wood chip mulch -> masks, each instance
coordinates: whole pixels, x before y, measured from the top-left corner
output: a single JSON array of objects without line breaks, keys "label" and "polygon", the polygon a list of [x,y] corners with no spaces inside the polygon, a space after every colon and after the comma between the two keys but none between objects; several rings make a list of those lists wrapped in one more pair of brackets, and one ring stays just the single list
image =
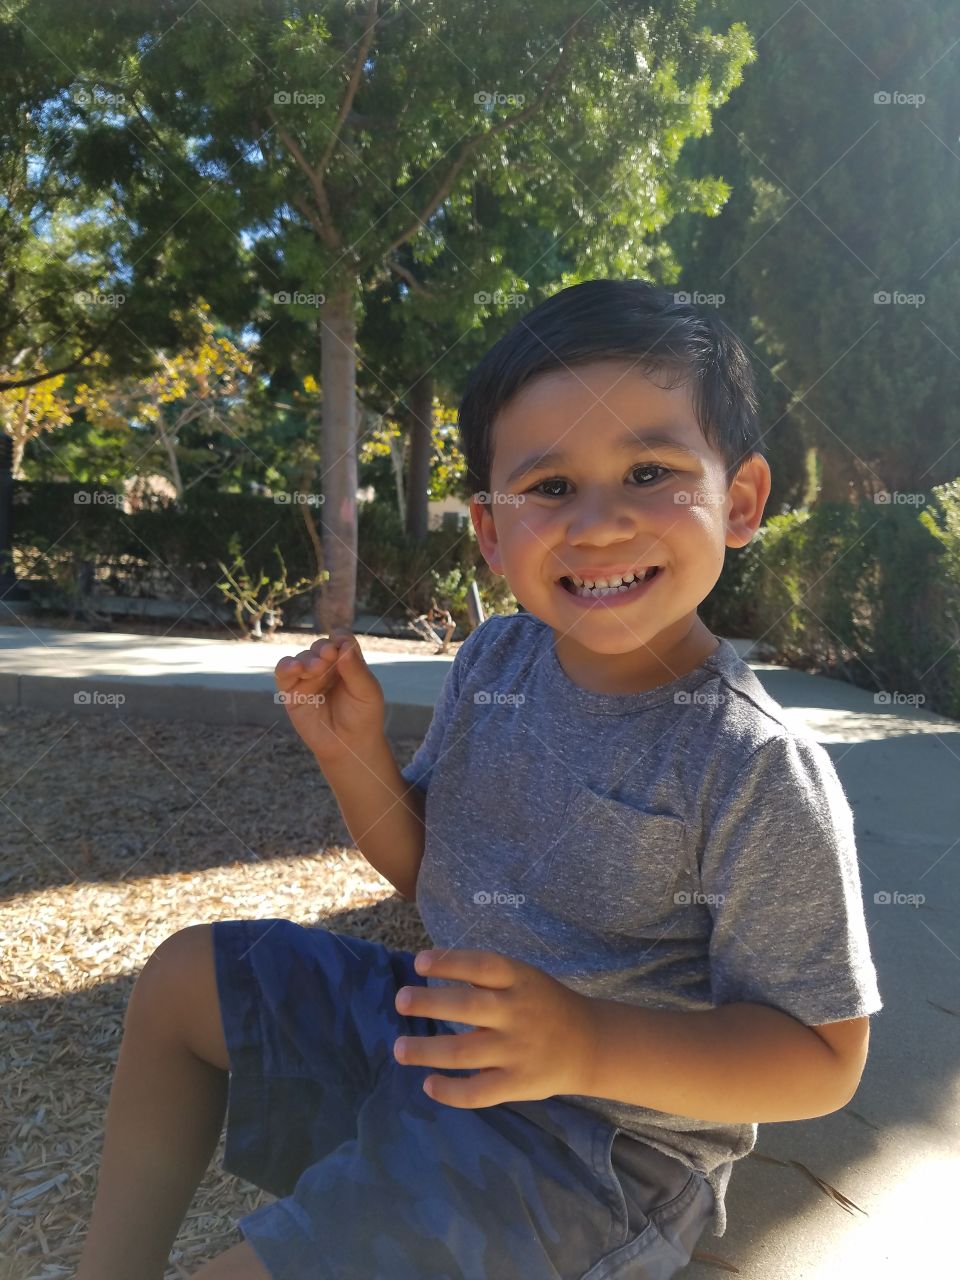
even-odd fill
[{"label": "wood chip mulch", "polygon": [[[93,1205],[109,1090],[120,1042],[124,1012],[137,974],[162,940],[183,926],[220,919],[283,917],[412,951],[430,945],[415,904],[405,902],[359,853],[343,823],[335,797],[296,736],[254,726],[219,727],[90,715],[82,717],[0,706],[0,1280],[42,1280],[73,1275]],[[242,1239],[235,1220],[274,1197],[220,1170],[224,1135],[182,1225],[163,1280],[182,1280]],[[419,742],[411,739],[393,744],[400,767],[410,760]]]}]

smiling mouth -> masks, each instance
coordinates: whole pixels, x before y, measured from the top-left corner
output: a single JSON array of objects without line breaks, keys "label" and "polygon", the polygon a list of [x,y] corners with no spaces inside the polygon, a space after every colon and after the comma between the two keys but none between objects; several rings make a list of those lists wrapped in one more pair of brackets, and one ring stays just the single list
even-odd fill
[{"label": "smiling mouth", "polygon": [[577,586],[569,576],[560,577],[559,583],[569,593],[580,598],[601,597],[610,595],[627,594],[649,581],[661,571],[661,566],[652,566],[640,574],[634,575],[632,581],[613,587],[594,587],[590,588]]}]

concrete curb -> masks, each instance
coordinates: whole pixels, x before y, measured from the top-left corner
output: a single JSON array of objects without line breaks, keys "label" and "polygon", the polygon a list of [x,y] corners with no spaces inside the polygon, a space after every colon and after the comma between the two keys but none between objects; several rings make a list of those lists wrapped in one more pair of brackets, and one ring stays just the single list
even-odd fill
[{"label": "concrete curb", "polygon": [[[223,725],[260,725],[295,733],[283,706],[274,702],[271,692],[207,687],[201,684],[153,683],[85,677],[26,676],[0,672],[0,705],[101,718],[136,716],[154,720]],[[388,738],[423,738],[434,714],[432,706],[386,702],[385,731]]]}]

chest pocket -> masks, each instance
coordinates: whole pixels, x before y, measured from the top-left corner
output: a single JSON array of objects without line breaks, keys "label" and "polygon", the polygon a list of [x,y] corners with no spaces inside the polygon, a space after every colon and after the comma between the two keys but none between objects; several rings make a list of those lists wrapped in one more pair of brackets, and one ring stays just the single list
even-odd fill
[{"label": "chest pocket", "polygon": [[609,931],[647,936],[677,910],[683,899],[674,897],[691,889],[683,847],[685,823],[673,815],[648,811],[595,792],[579,782],[572,789],[554,841],[546,840],[546,848],[533,853],[534,863],[522,880],[544,908],[558,918],[600,933]]}]

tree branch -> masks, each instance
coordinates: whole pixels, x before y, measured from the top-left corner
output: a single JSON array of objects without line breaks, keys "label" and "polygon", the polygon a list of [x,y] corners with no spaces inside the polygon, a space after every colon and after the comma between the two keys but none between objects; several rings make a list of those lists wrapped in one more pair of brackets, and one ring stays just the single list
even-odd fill
[{"label": "tree branch", "polygon": [[552,91],[555,83],[569,61],[570,51],[574,45],[573,34],[587,14],[581,14],[567,31],[564,46],[558,59],[545,81],[542,90],[530,105],[481,134],[476,135],[464,144],[433,197],[429,200],[416,220],[396,239],[385,249],[385,256],[389,257],[395,249],[412,237],[436,210],[449,193],[458,174],[472,154],[500,133],[512,128],[530,118],[540,108]]},{"label": "tree branch", "polygon": [[120,318],[119,313],[104,329],[94,342],[69,363],[53,370],[16,380],[0,380],[0,392],[36,385],[60,375],[73,372],[98,350],[107,334]]},{"label": "tree branch", "polygon": [[326,242],[327,240],[326,230],[322,222],[315,211],[310,208],[305,199],[301,196],[292,196],[290,202],[300,211],[320,237]]},{"label": "tree branch", "polygon": [[407,282],[411,290],[416,293],[429,299],[435,298],[435,293],[421,284],[411,272],[392,258],[388,260],[388,266]]},{"label": "tree branch", "polygon": [[329,162],[338,142],[343,123],[352,106],[377,22],[377,0],[370,0],[366,16],[366,25],[355,64],[342,101],[338,115],[328,143],[318,167],[318,176],[321,183]]},{"label": "tree branch", "polygon": [[[277,128],[279,136],[309,181],[317,201],[321,219],[317,221],[310,217],[311,223],[328,247],[334,249],[342,249],[342,241],[334,226],[331,209],[321,177],[307,159],[297,140],[282,127],[273,109],[268,104],[267,114]],[[296,200],[291,201],[300,207]]]}]

